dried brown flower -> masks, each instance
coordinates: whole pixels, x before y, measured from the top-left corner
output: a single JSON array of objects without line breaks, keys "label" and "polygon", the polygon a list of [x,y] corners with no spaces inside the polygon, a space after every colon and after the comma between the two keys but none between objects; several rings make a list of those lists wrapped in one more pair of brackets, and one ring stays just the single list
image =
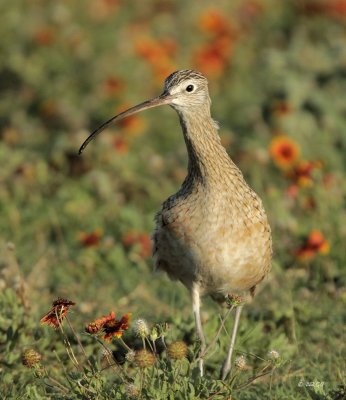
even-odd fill
[{"label": "dried brown flower", "polygon": [[75,305],[75,303],[69,300],[61,298],[59,298],[53,302],[51,310],[40,319],[41,324],[46,324],[49,326],[54,327],[52,328],[57,329],[63,320],[66,316],[70,307],[74,305]]}]

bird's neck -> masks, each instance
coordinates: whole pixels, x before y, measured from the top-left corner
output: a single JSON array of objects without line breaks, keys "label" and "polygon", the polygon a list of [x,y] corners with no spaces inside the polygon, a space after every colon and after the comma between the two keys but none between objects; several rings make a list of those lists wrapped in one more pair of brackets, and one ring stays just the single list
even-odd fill
[{"label": "bird's neck", "polygon": [[194,110],[193,112],[185,111],[178,111],[180,122],[183,132],[188,154],[188,172],[187,181],[193,181],[197,180],[205,184],[220,181],[220,174],[224,175],[236,167],[230,159],[225,149],[222,145],[218,131],[218,124],[211,118],[210,109],[206,107],[205,109]]}]

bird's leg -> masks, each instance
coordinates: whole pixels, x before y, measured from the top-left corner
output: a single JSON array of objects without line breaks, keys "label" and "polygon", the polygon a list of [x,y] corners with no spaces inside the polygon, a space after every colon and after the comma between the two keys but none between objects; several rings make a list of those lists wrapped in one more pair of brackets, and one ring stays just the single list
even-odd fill
[{"label": "bird's leg", "polygon": [[192,299],[193,311],[195,319],[196,328],[198,339],[200,340],[199,363],[200,375],[202,378],[203,374],[203,363],[204,365],[203,358],[206,347],[206,343],[205,338],[202,327],[200,311],[200,296],[199,289],[197,285],[193,285],[192,292]]},{"label": "bird's leg", "polygon": [[244,305],[240,305],[236,307],[236,312],[233,329],[232,333],[231,342],[228,351],[227,356],[223,364],[221,371],[221,379],[224,380],[227,376],[231,369],[231,363],[232,355],[234,348],[239,322],[240,316],[243,306]]}]

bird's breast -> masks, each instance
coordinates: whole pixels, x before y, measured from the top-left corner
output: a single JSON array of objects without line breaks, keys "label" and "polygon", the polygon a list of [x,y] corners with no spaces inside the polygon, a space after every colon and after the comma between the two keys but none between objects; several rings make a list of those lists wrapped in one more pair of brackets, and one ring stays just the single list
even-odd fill
[{"label": "bird's breast", "polygon": [[153,237],[154,241],[154,256],[157,267],[164,270],[173,278],[181,280],[188,287],[194,282],[199,282],[206,293],[225,292],[231,290],[246,290],[257,284],[267,272],[269,268],[271,255],[271,240],[270,229],[263,209],[257,206],[252,209],[245,204],[238,205],[220,193],[216,196],[209,197],[200,193],[164,203],[163,209],[158,214],[156,220],[156,229]]}]

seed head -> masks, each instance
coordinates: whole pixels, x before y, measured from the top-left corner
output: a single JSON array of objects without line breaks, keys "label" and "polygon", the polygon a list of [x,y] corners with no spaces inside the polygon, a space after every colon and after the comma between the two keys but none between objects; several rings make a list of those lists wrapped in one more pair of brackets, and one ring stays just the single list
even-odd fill
[{"label": "seed head", "polygon": [[237,307],[243,303],[245,302],[244,296],[243,298],[242,296],[235,294],[228,294],[226,298],[226,304],[227,302],[228,307]]},{"label": "seed head", "polygon": [[100,353],[102,358],[107,358],[112,356],[112,351],[106,348],[102,348]]},{"label": "seed head", "polygon": [[270,350],[268,353],[268,355],[269,359],[274,360],[276,360],[280,358],[280,356],[279,352],[278,352],[275,350]]},{"label": "seed head", "polygon": [[127,394],[129,398],[138,398],[138,397],[140,393],[138,388],[135,384],[129,383],[125,388]]},{"label": "seed head", "polygon": [[167,351],[168,357],[174,360],[180,360],[186,357],[188,351],[188,347],[185,342],[181,341],[176,341],[167,346]]},{"label": "seed head", "polygon": [[42,358],[41,354],[36,351],[33,349],[28,349],[24,351],[22,355],[22,364],[28,368],[32,368],[39,364]]},{"label": "seed head", "polygon": [[244,356],[242,355],[238,357],[235,360],[235,366],[238,370],[242,371],[246,369],[246,360]]},{"label": "seed head", "polygon": [[143,319],[139,319],[134,322],[135,331],[139,337],[140,336],[142,338],[146,338],[149,334],[149,330],[147,322]]},{"label": "seed head", "polygon": [[154,365],[156,360],[155,355],[151,352],[147,350],[143,349],[136,351],[135,356],[135,362],[139,368],[145,368],[150,367]]},{"label": "seed head", "polygon": [[132,350],[130,351],[128,351],[125,356],[126,361],[131,362],[133,362],[135,359],[135,355],[136,353]]}]

